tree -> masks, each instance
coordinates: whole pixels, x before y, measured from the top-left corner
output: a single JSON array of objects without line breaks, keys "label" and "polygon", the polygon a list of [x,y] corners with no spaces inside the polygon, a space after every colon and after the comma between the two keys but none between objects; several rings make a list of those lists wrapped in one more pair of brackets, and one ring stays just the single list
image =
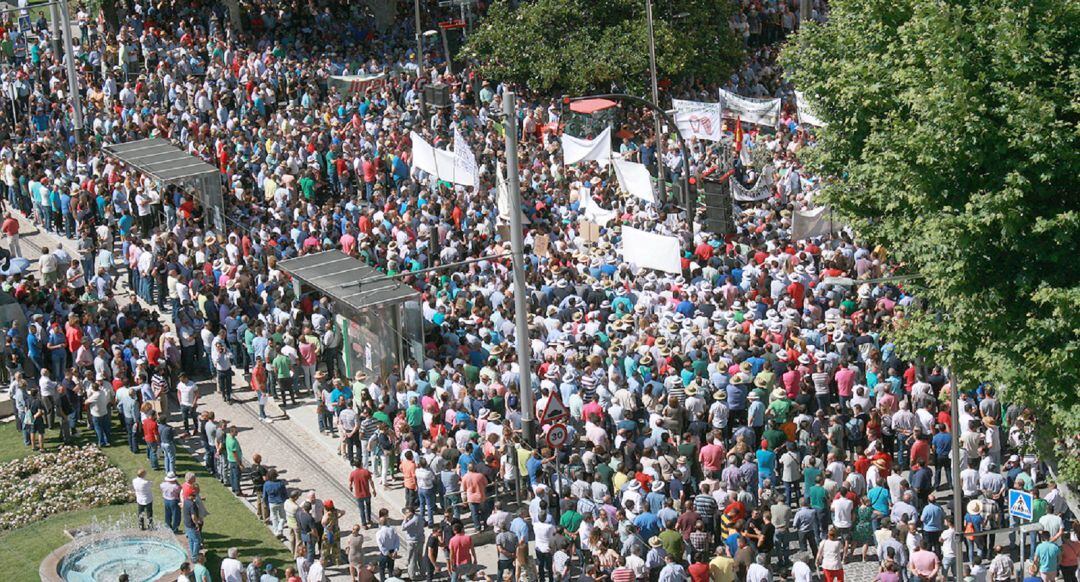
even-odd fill
[{"label": "tree", "polygon": [[[481,72],[489,78],[510,81],[538,92],[567,92],[608,91],[613,83],[641,95],[649,85],[648,39],[644,0],[548,0],[522,1],[515,10],[507,0],[496,0],[478,29],[470,38],[465,50],[467,55],[478,60]],[[693,75],[708,79],[721,79],[733,71],[741,59],[741,46],[728,25],[734,5],[730,0],[670,0],[653,9],[658,75],[670,78]]]},{"label": "tree", "polygon": [[1080,234],[1080,189],[1077,182],[1080,106],[1079,3],[1075,0],[986,0],[979,2],[908,0],[838,0],[830,3],[829,22],[804,28],[781,56],[787,72],[827,123],[812,156],[811,166],[831,179],[823,195],[838,213],[851,219],[861,237],[885,246],[904,270],[922,275],[913,291],[926,300],[926,308],[907,313],[897,336],[899,346],[909,355],[926,354],[955,368],[965,389],[987,380],[1002,388],[1005,399],[1031,406],[1037,413],[1042,445],[1053,442],[1064,473],[1073,480],[1080,478]]}]

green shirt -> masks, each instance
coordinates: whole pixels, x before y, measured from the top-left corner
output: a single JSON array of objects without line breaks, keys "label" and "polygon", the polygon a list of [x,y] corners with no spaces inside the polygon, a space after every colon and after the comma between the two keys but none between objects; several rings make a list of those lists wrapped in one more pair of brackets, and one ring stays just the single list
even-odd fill
[{"label": "green shirt", "polygon": [[774,450],[785,443],[787,439],[786,434],[782,431],[775,429],[768,429],[763,432],[763,439],[766,440],[768,448]]},{"label": "green shirt", "polygon": [[232,434],[225,436],[225,447],[227,454],[227,461],[231,463],[238,463],[242,455],[240,445],[238,441]]},{"label": "green shirt", "polygon": [[273,360],[272,364],[279,379],[284,379],[291,378],[292,375],[291,360],[286,354],[278,354]]},{"label": "green shirt", "polygon": [[211,574],[204,564],[195,563],[192,567],[193,578],[194,582],[212,582]]},{"label": "green shirt", "polygon": [[419,405],[413,404],[408,407],[405,412],[406,420],[410,427],[424,427],[423,410]]},{"label": "green shirt", "polygon": [[1043,499],[1037,498],[1032,501],[1032,522],[1038,522],[1040,518],[1047,514],[1048,510],[1048,503]]},{"label": "green shirt", "polygon": [[684,550],[684,541],[681,534],[675,530],[667,529],[660,532],[659,536],[663,549],[670,555],[678,557],[682,557]]},{"label": "green shirt", "polygon": [[313,199],[315,188],[315,181],[309,176],[304,176],[299,181],[299,186],[301,191],[306,199],[309,200]]},{"label": "green shirt", "polygon": [[783,399],[773,401],[769,406],[769,410],[771,410],[778,423],[782,424],[787,422],[791,410],[792,404],[790,400],[785,398]]},{"label": "green shirt", "polygon": [[807,495],[810,501],[811,507],[815,509],[826,509],[826,490],[820,485],[816,484],[809,488]]},{"label": "green shirt", "polygon": [[808,467],[803,470],[804,480],[804,484],[807,489],[814,485],[817,476],[821,474],[821,469],[814,467]]},{"label": "green shirt", "polygon": [[571,533],[576,533],[580,526],[583,520],[583,516],[574,510],[570,510],[563,513],[560,520],[559,525],[567,531]]}]

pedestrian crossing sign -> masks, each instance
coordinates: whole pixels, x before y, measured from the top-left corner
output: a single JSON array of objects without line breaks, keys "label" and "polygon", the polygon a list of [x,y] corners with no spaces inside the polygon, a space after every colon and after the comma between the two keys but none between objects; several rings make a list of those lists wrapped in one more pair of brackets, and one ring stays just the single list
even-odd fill
[{"label": "pedestrian crossing sign", "polygon": [[1011,489],[1009,492],[1009,514],[1014,517],[1025,520],[1032,520],[1033,516],[1032,511],[1033,503],[1032,494],[1021,490]]}]

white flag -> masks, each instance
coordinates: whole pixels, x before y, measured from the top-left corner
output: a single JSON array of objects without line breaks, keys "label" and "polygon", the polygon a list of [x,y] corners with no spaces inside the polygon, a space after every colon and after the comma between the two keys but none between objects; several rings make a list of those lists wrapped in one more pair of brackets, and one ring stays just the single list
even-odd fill
[{"label": "white flag", "polygon": [[564,133],[561,138],[561,142],[564,155],[564,165],[571,165],[582,161],[593,160],[605,165],[612,158],[611,139],[611,127],[608,127],[592,140],[581,139]]},{"label": "white flag", "polygon": [[579,191],[580,207],[583,216],[590,221],[595,223],[603,228],[616,216],[616,212],[612,210],[606,210],[599,206],[592,197],[589,188],[582,187]]},{"label": "white flag", "polygon": [[471,172],[466,168],[459,165],[457,155],[448,151],[436,149],[419,135],[415,132],[410,132],[412,143],[413,167],[423,170],[437,179],[466,186],[476,186],[478,179],[475,171]]},{"label": "white flag", "polygon": [[651,203],[656,202],[651,176],[646,166],[639,163],[614,158],[613,162],[616,176],[622,189],[634,196]]},{"label": "white flag", "polygon": [[622,229],[622,253],[624,260],[641,268],[649,268],[677,274],[682,272],[680,254],[680,240],[676,237],[660,235],[625,226]]}]

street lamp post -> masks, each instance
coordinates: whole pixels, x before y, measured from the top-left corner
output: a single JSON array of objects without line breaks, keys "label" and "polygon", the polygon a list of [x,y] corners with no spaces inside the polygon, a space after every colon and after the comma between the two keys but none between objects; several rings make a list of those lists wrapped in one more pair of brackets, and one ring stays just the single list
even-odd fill
[{"label": "street lamp post", "polygon": [[523,238],[518,158],[518,135],[516,107],[516,95],[508,90],[503,97],[505,120],[505,133],[509,196],[512,258],[514,287],[514,297],[516,348],[519,371],[519,394],[522,419],[522,435],[526,444],[535,448],[535,414],[533,402],[531,367],[531,348],[528,327],[527,298],[527,286],[524,273]]},{"label": "street lamp post", "polygon": [[73,47],[71,24],[68,4],[67,0],[61,0],[59,8],[61,19],[66,66],[72,110],[72,116],[74,132],[77,144],[81,144],[83,125],[83,113],[81,105],[81,96],[79,91]]},{"label": "street lamp post", "polygon": [[417,86],[421,117],[426,118],[426,107],[423,89],[424,70],[423,63],[423,37],[421,25],[421,19],[420,0],[414,0],[415,20],[417,71]]},{"label": "street lamp post", "polygon": [[[655,42],[652,9],[652,0],[646,0],[646,8],[647,28],[649,40],[649,49],[651,82],[652,102],[660,110],[658,91],[657,73],[655,51]],[[656,157],[659,199],[664,200],[666,187],[662,158],[662,150],[663,146],[661,118],[654,113],[656,144]]]}]

